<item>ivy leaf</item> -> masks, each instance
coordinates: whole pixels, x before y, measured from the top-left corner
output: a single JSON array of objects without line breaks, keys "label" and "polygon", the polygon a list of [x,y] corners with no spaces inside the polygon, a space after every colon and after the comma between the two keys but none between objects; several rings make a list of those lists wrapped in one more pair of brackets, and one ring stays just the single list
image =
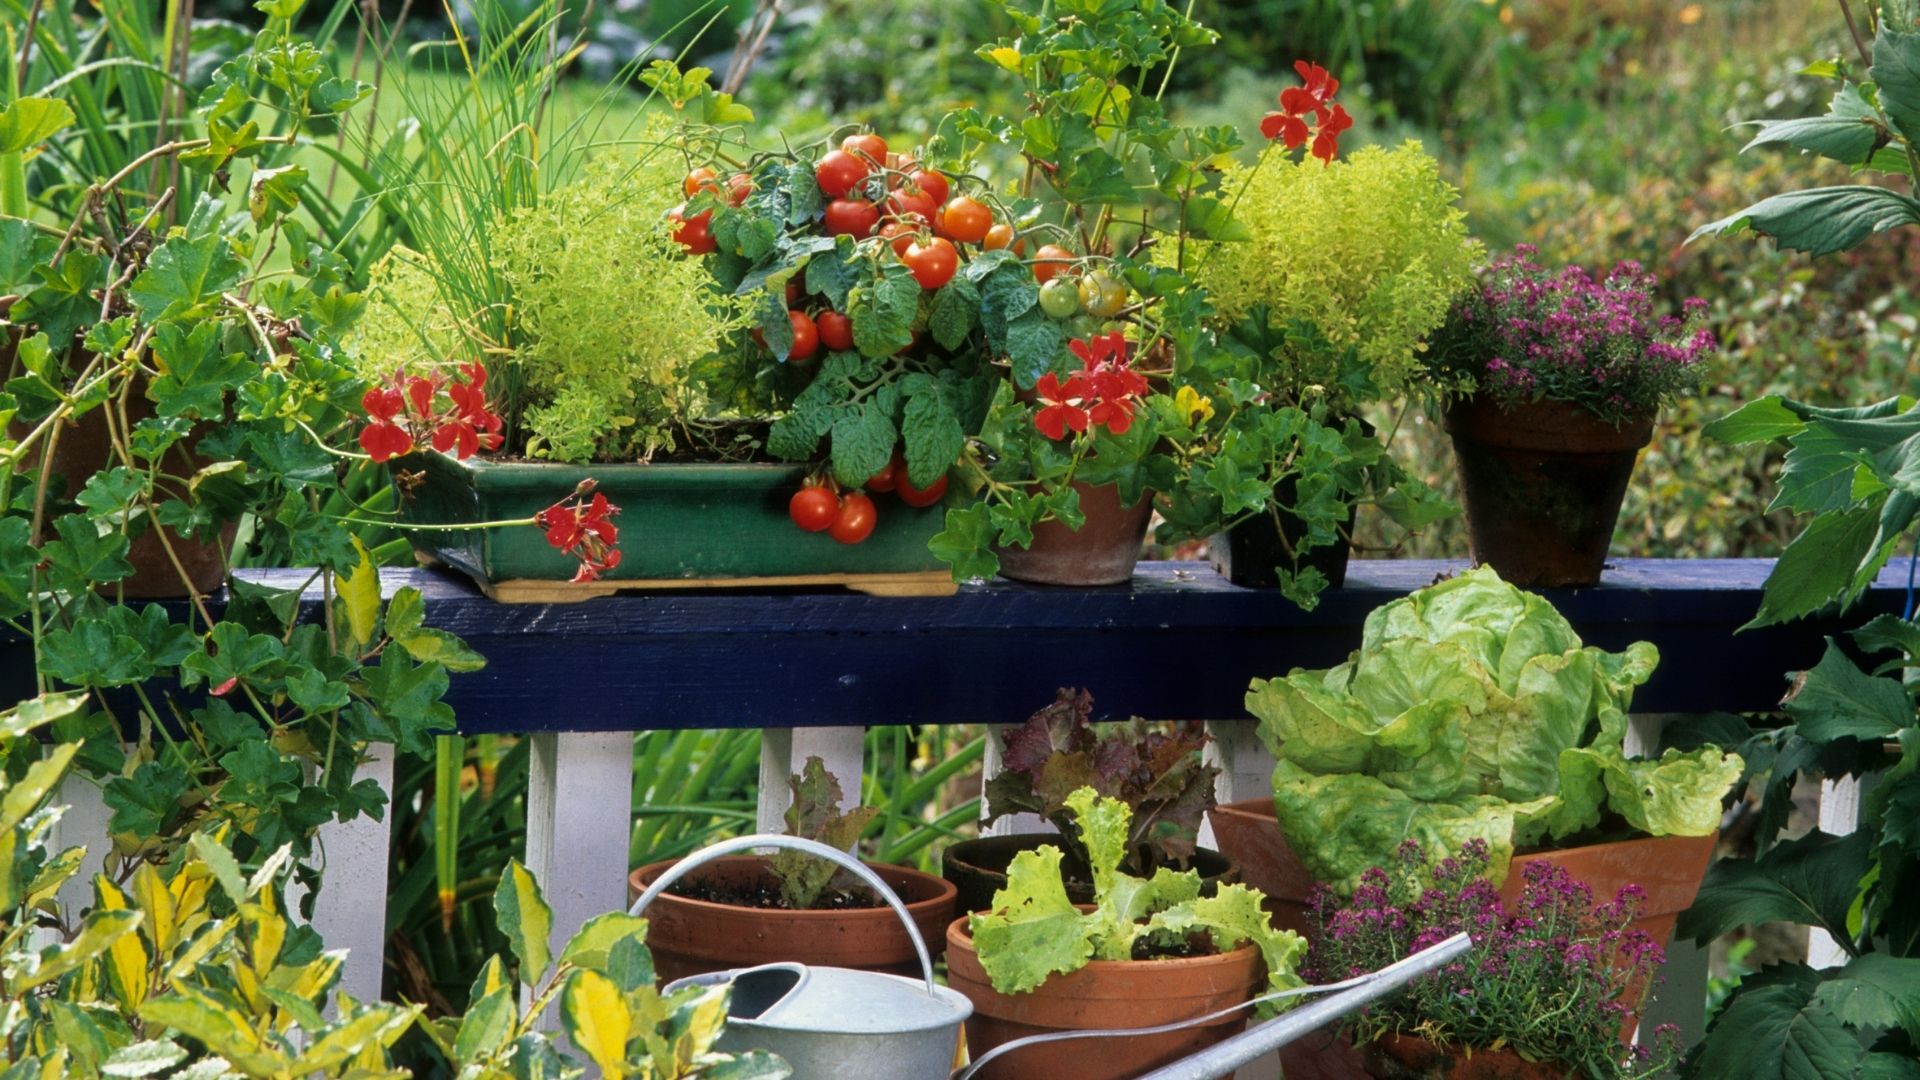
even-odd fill
[{"label": "ivy leaf", "polygon": [[309,97],[309,104],[315,111],[337,115],[345,113],[360,102],[367,99],[374,91],[372,84],[351,79],[329,78],[317,84]]},{"label": "ivy leaf", "polygon": [[58,99],[32,96],[17,98],[0,112],[0,154],[18,154],[44,141],[75,122],[75,114],[65,102]]},{"label": "ivy leaf", "polygon": [[204,679],[215,696],[225,696],[239,680],[271,681],[278,673],[275,669],[284,661],[285,650],[279,639],[265,634],[249,634],[245,627],[231,621],[218,624],[208,636],[204,648],[188,656],[181,664],[183,685],[194,687]]},{"label": "ivy leaf", "polygon": [[149,384],[148,394],[160,415],[168,417],[191,415],[203,418],[219,418],[225,392],[242,384],[256,368],[243,353],[222,355],[219,348],[220,323],[215,319],[195,322],[190,331],[177,321],[160,322],[155,331],[152,348],[162,374]]},{"label": "ivy leaf", "polygon": [[129,285],[128,293],[144,319],[150,322],[179,317],[195,310],[239,281],[247,265],[234,253],[229,242],[216,228],[172,237],[152,252],[146,269]]},{"label": "ivy leaf", "polygon": [[129,834],[143,838],[161,834],[190,787],[188,775],[178,766],[156,762],[147,762],[140,765],[130,777],[116,777],[105,784],[101,798],[112,811],[108,829],[115,835]]},{"label": "ivy leaf", "polygon": [[70,514],[56,519],[54,526],[59,538],[44,545],[40,553],[53,573],[55,585],[64,590],[79,593],[93,586],[121,580],[133,572],[125,557],[129,546],[127,538],[116,530],[105,530],[84,515]]},{"label": "ivy leaf", "polygon": [[1870,676],[1860,670],[1833,639],[1829,638],[1824,656],[1816,666],[1801,675],[1796,689],[1782,705],[1796,721],[1799,735],[1814,742],[1825,743],[1848,737],[1866,740],[1886,738],[1915,723],[1914,706],[1898,679]]},{"label": "ivy leaf", "polygon": [[955,581],[963,582],[988,579],[998,572],[1000,561],[990,548],[995,532],[985,502],[963,507],[949,508],[946,513],[944,529],[929,540],[928,548],[931,554],[950,565]]},{"label": "ivy leaf", "polygon": [[[254,156],[265,143],[259,136],[258,122],[249,120],[237,126],[224,120],[224,115],[236,102],[243,107],[248,99],[243,87],[231,83],[233,97],[213,105],[207,121],[207,144],[180,154],[179,160],[190,168],[203,173],[213,173],[226,168],[237,158]],[[209,108],[207,97],[202,97],[202,108]],[[212,94],[215,88],[210,86],[208,92]]]},{"label": "ivy leaf", "polygon": [[127,512],[147,490],[146,476],[122,465],[94,473],[74,501],[88,509],[93,518],[110,520],[123,519]]},{"label": "ivy leaf", "polygon": [[102,687],[134,684],[151,677],[154,670],[137,640],[114,632],[105,619],[85,618],[77,621],[71,629],[51,629],[42,636],[39,657],[41,670],[64,683],[79,687]]},{"label": "ivy leaf", "polygon": [[958,349],[977,325],[980,299],[978,288],[966,277],[957,275],[934,295],[930,312],[928,329],[935,341],[948,350]]},{"label": "ivy leaf", "polygon": [[8,318],[16,324],[37,326],[49,342],[67,342],[79,328],[95,323],[99,315],[99,302],[93,292],[104,285],[104,259],[89,252],[70,251],[55,265],[38,265],[33,270],[40,283],[13,307]]},{"label": "ivy leaf", "polygon": [[959,457],[965,446],[965,437],[960,421],[948,403],[945,394],[938,385],[930,382],[925,387],[908,396],[904,410],[901,432],[910,481],[917,488],[927,488],[947,471]]},{"label": "ivy leaf", "polygon": [[448,687],[447,671],[436,663],[417,664],[402,649],[383,651],[379,666],[361,670],[365,692],[381,720],[385,722],[389,740],[408,752],[425,753],[430,749],[429,734],[433,732],[452,732],[455,726],[453,709],[440,700]]}]

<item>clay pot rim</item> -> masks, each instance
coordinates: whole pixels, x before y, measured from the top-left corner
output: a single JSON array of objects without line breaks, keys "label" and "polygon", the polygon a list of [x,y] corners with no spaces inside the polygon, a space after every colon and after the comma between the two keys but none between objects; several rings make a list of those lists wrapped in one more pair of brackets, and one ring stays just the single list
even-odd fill
[{"label": "clay pot rim", "polygon": [[[1112,972],[1122,969],[1138,971],[1150,966],[1156,971],[1190,969],[1222,964],[1243,962],[1248,953],[1258,953],[1258,947],[1250,942],[1229,951],[1202,956],[1120,961],[1094,959],[1087,962],[1085,966],[1069,974],[1077,974],[1083,971]],[[949,924],[946,936],[950,948],[958,946],[977,955],[967,924],[972,914],[962,914]],[[1074,905],[1083,910],[1093,910],[1093,905]]]},{"label": "clay pot rim", "polygon": [[[1560,856],[1636,843],[1702,841],[1719,838],[1719,829],[1705,836],[1635,834],[1614,839],[1582,844],[1570,847],[1516,848],[1513,854],[1514,858],[1546,856]],[[1208,812],[1227,812],[1235,815],[1259,818],[1277,822],[1277,815],[1270,797],[1249,799],[1217,804]]]},{"label": "clay pot rim", "polygon": [[[816,909],[768,908],[722,903],[663,892],[654,902],[697,912],[751,914],[777,918],[822,919],[841,919],[883,915],[889,923],[898,923],[898,917],[885,902],[876,907]],[[902,865],[861,860],[862,864],[884,877],[899,876],[931,888],[934,894],[921,900],[901,900],[910,915],[923,916],[931,913],[940,906],[957,902],[957,888],[944,878]],[[649,863],[630,872],[628,882],[636,898],[664,871],[683,860],[677,858]],[[708,867],[771,862],[768,856],[738,855],[710,860]]]}]

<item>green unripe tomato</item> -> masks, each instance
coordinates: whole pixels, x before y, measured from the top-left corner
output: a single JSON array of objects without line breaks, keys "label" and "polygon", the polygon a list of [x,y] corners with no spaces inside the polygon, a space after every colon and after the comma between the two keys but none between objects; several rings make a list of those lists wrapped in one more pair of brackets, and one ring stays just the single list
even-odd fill
[{"label": "green unripe tomato", "polygon": [[1126,285],[1105,272],[1097,270],[1081,278],[1079,285],[1079,297],[1081,304],[1088,313],[1098,319],[1108,319],[1118,314],[1126,305],[1129,293]]},{"label": "green unripe tomato", "polygon": [[1075,315],[1081,308],[1081,294],[1074,284],[1062,278],[1053,278],[1040,287],[1039,300],[1042,311],[1049,317],[1056,320],[1065,320]]}]

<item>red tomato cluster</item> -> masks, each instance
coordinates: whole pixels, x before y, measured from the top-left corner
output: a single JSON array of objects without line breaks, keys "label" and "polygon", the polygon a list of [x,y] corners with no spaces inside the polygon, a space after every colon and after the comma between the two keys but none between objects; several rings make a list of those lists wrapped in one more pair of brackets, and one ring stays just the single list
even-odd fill
[{"label": "red tomato cluster", "polygon": [[796,526],[807,532],[826,532],[842,544],[858,544],[871,536],[877,522],[877,506],[866,491],[894,493],[905,505],[918,508],[931,506],[940,501],[949,486],[944,473],[929,486],[920,489],[911,484],[904,458],[896,451],[890,463],[866,482],[863,489],[842,494],[832,481],[811,481],[792,496],[789,502],[789,516]]}]

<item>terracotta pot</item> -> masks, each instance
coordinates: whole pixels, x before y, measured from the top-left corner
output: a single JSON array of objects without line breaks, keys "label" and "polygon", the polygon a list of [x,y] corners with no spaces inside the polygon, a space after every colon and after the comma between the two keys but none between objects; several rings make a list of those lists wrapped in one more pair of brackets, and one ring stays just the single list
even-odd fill
[{"label": "terracotta pot", "polygon": [[[976,1010],[966,1023],[967,1045],[974,1058],[1000,1044],[1030,1035],[1067,1030],[1146,1028],[1204,1015],[1249,999],[1264,977],[1264,961],[1252,945],[1216,956],[1144,961],[1092,961],[1076,972],[1052,977],[1030,992],[1009,996],[992,989],[967,931],[967,917],[960,917],[946,931],[949,986],[967,996]],[[1244,1029],[1245,1012],[1214,1023],[1160,1035],[1050,1043],[1015,1051],[991,1063],[977,1074],[978,1080],[1126,1080],[1204,1049]]]},{"label": "terracotta pot", "polygon": [[[957,889],[957,911],[963,913],[986,910],[991,906],[993,895],[1007,884],[1006,870],[1016,854],[1050,843],[1057,843],[1057,833],[1036,833],[985,837],[955,842],[942,855],[942,876]],[[1232,861],[1217,852],[1196,848],[1187,866],[1201,873],[1203,895],[1212,895],[1218,884],[1240,881],[1239,871]],[[1094,901],[1092,881],[1068,879],[1067,890],[1070,900],[1080,904],[1090,904]]]},{"label": "terracotta pot", "polygon": [[1571,403],[1544,401],[1503,411],[1489,401],[1470,399],[1453,404],[1444,415],[1459,465],[1473,559],[1494,568],[1506,581],[1524,587],[1588,586],[1599,583],[1622,501],[1640,451],[1651,440],[1653,416],[1638,417],[1616,428]]},{"label": "terracotta pot", "polygon": [[[1535,862],[1562,866],[1571,877],[1590,886],[1597,904],[1610,900],[1621,886],[1633,883],[1647,891],[1641,917],[1633,924],[1664,946],[1670,938],[1679,914],[1692,904],[1717,842],[1717,834],[1704,837],[1641,837],[1609,843],[1515,855],[1499,896],[1510,909],[1521,894],[1527,865]],[[1216,806],[1209,814],[1218,848],[1240,867],[1243,882],[1262,890],[1277,905],[1276,924],[1305,933],[1306,900],[1315,882],[1283,837],[1271,799],[1254,799]]]},{"label": "terracotta pot", "polygon": [[1133,506],[1121,506],[1117,485],[1091,486],[1075,483],[1085,520],[1078,531],[1053,520],[1034,526],[1032,542],[1028,548],[1011,547],[994,549],[1000,561],[1000,575],[1010,579],[1046,585],[1093,586],[1122,584],[1130,581],[1152,512],[1152,498],[1144,496]]},{"label": "terracotta pot", "polygon": [[1437,1045],[1414,1036],[1392,1035],[1372,1043],[1365,1052],[1366,1075],[1384,1080],[1561,1080],[1572,1072],[1569,1068],[1551,1063],[1528,1061],[1510,1049],[1479,1050]]},{"label": "terracotta pot", "polygon": [[[645,913],[650,923],[648,943],[663,982],[698,974],[782,961],[874,971],[918,977],[922,971],[910,938],[891,908],[798,911],[754,908],[679,897],[668,891],[657,898]],[[909,868],[885,864],[868,864],[906,905],[931,954],[937,958],[944,944],[944,928],[954,915],[954,886],[940,878]],[[758,887],[777,882],[767,859],[758,855],[718,858],[681,880],[688,882],[738,883]],[[633,871],[630,877],[630,903],[675,862],[662,860]]]},{"label": "terracotta pot", "polygon": [[[175,599],[190,595],[166,550],[170,544],[195,592],[211,593],[223,584],[226,565],[223,552],[231,545],[238,523],[224,524],[217,544],[182,536],[170,528],[151,523],[131,541],[126,558],[133,569],[132,575],[101,590],[109,595],[122,595],[129,599]],[[23,466],[30,469],[45,466],[50,472],[49,491],[70,501],[94,474],[115,463],[106,414],[107,405],[90,411],[62,426],[50,457],[45,454],[45,441]],[[215,461],[191,452],[184,444],[175,444],[161,465],[176,476],[190,477]],[[151,402],[144,396],[145,378],[139,378],[127,400],[126,419],[129,426],[156,415]],[[8,426],[8,434],[16,439],[30,432],[31,426],[16,421]],[[164,530],[167,545],[160,540]]]},{"label": "terracotta pot", "polygon": [[[1499,893],[1510,911],[1522,892],[1528,863],[1558,864],[1574,879],[1589,885],[1596,904],[1611,900],[1622,885],[1633,883],[1647,891],[1640,918],[1632,924],[1664,947],[1669,942],[1679,914],[1690,907],[1710,862],[1718,834],[1705,837],[1645,837],[1568,849],[1515,855]],[[1307,902],[1315,881],[1282,835],[1271,799],[1261,798],[1220,805],[1208,812],[1217,847],[1240,867],[1243,881],[1268,895],[1266,907],[1277,927],[1308,933]],[[1328,1080],[1359,1075],[1360,1055],[1348,1041],[1328,1033],[1297,1042],[1283,1051],[1282,1062],[1287,1080]],[[1630,1015],[1623,1024],[1623,1038],[1630,1036],[1638,1017]]]}]

